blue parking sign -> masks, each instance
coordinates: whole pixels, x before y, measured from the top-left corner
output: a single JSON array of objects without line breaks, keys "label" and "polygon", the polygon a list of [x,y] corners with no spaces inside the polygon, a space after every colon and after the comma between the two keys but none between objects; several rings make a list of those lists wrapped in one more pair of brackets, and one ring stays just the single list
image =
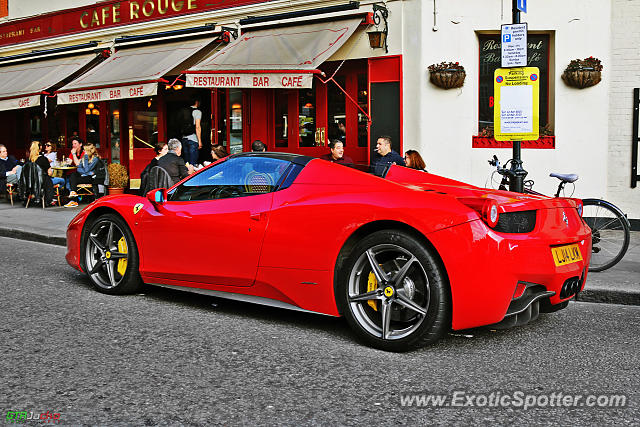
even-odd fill
[{"label": "blue parking sign", "polygon": [[527,13],[527,0],[517,0],[517,9],[525,13]]},{"label": "blue parking sign", "polygon": [[503,42],[507,43],[510,42],[511,42],[511,34],[504,34],[503,37]]}]

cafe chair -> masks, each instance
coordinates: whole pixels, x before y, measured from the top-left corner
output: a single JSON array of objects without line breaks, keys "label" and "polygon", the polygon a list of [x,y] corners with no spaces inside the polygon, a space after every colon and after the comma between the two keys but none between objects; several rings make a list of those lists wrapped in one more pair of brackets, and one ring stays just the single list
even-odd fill
[{"label": "cafe chair", "polygon": [[83,196],[95,196],[94,188],[94,184],[84,184],[80,183],[82,184],[77,184],[77,188],[78,200],[82,200]]},{"label": "cafe chair", "polygon": [[7,193],[10,199],[11,204],[13,207],[14,203],[13,198],[16,194],[17,192],[15,188],[14,184],[10,183],[6,183]]},{"label": "cafe chair", "polygon": [[60,194],[61,185],[59,184],[55,184],[53,188],[54,188],[54,201],[57,201],[57,205],[60,206],[62,206],[61,201],[61,192]]},{"label": "cafe chair", "polygon": [[172,186],[172,182],[171,178],[169,174],[165,169],[160,166],[155,166],[150,169],[143,191],[143,197],[150,191],[154,189],[161,188],[169,188]]},{"label": "cafe chair", "polygon": [[19,195],[25,202],[25,208],[28,208],[31,199],[42,202],[42,207],[45,208],[45,196],[43,186],[42,170],[35,162],[27,162],[23,167],[20,179],[19,191]]}]

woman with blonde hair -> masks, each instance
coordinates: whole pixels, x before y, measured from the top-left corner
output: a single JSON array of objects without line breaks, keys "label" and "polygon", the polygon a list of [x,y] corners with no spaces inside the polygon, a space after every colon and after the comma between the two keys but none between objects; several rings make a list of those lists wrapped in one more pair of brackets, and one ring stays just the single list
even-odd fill
[{"label": "woman with blonde hair", "polygon": [[41,144],[37,141],[32,141],[29,151],[29,161],[38,166],[42,172],[42,187],[44,191],[45,202],[48,204],[53,204],[53,183],[51,177],[53,171],[48,160],[41,152]]},{"label": "woman with blonde hair", "polygon": [[78,197],[77,190],[78,184],[95,184],[94,180],[96,173],[96,168],[100,160],[99,155],[95,146],[92,142],[85,142],[83,146],[84,152],[84,156],[80,159],[77,170],[72,173],[69,178],[70,180],[71,191],[69,194],[70,202],[65,205],[65,207],[74,207],[78,206],[77,200],[72,200]]}]

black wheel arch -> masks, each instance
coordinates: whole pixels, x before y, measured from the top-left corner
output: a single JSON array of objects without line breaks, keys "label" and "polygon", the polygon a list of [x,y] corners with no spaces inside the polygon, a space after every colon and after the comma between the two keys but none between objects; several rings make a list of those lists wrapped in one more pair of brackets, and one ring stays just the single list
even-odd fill
[{"label": "black wheel arch", "polygon": [[[87,217],[84,222],[81,234],[80,247],[80,254],[84,254],[85,249],[86,235],[95,221],[102,216],[106,214],[112,214],[120,218],[129,228],[133,235],[133,230],[125,219],[117,210],[107,206],[100,206],[92,211]],[[83,271],[86,271],[84,256],[80,255],[80,265]],[[139,248],[137,243],[137,239],[133,239],[139,254]]]},{"label": "black wheel arch", "polygon": [[[334,272],[334,282],[333,284],[334,298],[337,293],[337,288],[340,272],[355,246],[364,237],[375,232],[385,230],[395,230],[402,231],[412,236],[430,250],[435,257],[444,274],[447,285],[447,290],[449,294],[449,301],[453,304],[448,273],[446,269],[443,261],[438,251],[424,234],[415,228],[403,222],[390,220],[378,220],[363,225],[352,233],[345,242],[340,250],[335,263]],[[338,306],[339,314],[343,315]]]}]

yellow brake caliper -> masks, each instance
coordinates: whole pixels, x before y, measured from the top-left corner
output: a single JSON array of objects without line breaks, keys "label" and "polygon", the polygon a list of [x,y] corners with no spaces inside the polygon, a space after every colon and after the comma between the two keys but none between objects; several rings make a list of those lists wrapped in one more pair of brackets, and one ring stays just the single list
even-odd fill
[{"label": "yellow brake caliper", "polygon": [[[378,283],[373,272],[370,272],[368,276],[367,291],[368,292],[375,291],[378,287]],[[367,302],[369,306],[371,306],[376,312],[377,310],[377,301],[375,300],[368,300]]]},{"label": "yellow brake caliper", "polygon": [[[127,265],[127,258],[120,258],[118,262],[117,269],[117,270],[120,275],[124,275],[126,271]],[[118,242],[118,250],[119,252],[124,254],[128,253],[128,251],[126,241],[124,237],[122,237]]]}]

